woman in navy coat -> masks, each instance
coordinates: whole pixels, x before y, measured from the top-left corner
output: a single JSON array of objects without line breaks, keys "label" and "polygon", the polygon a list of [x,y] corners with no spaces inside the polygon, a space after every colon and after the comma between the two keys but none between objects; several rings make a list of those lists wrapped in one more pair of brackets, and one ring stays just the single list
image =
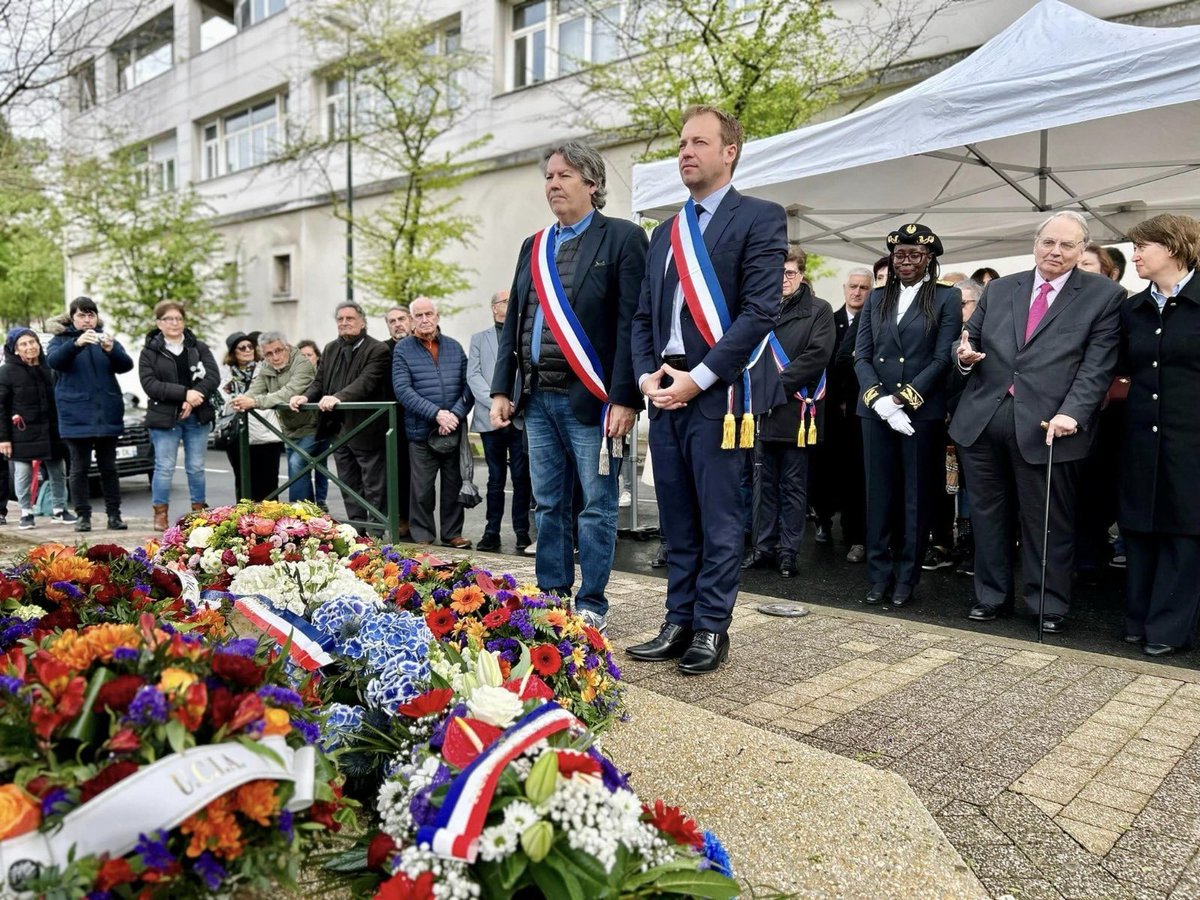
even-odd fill
[{"label": "woman in navy coat", "polygon": [[892,263],[885,284],[871,293],[859,317],[854,359],[861,394],[857,412],[862,421],[867,485],[867,574],[871,586],[864,601],[872,606],[889,602],[896,608],[909,603],[921,572],[936,492],[942,488],[940,461],[945,448],[946,387],[951,348],[962,327],[960,290],[938,282],[938,261],[943,249],[939,237],[924,225],[907,224],[886,237]]}]

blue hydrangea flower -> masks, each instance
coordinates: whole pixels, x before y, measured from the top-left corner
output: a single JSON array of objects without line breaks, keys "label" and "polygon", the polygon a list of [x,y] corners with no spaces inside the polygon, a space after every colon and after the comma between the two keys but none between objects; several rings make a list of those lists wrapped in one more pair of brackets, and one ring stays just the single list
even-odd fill
[{"label": "blue hydrangea flower", "polygon": [[135,695],[124,718],[124,722],[135,725],[144,726],[155,724],[162,724],[167,721],[169,706],[166,696],[152,685],[143,685]]},{"label": "blue hydrangea flower", "polygon": [[426,660],[409,658],[402,656],[391,657],[366,687],[366,700],[372,707],[392,714],[398,705],[420,694],[429,677],[429,667]]},{"label": "blue hydrangea flower", "polygon": [[359,732],[362,728],[365,710],[362,706],[337,703],[328,705],[322,744],[323,748],[326,752],[331,752],[342,744],[345,737]]}]

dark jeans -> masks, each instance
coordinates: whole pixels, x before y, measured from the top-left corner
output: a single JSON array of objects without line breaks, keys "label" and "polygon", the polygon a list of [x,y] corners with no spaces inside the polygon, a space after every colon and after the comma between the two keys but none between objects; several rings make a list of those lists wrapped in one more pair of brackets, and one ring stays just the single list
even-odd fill
[{"label": "dark jeans", "polygon": [[528,532],[531,489],[530,476],[523,431],[512,426],[499,430],[480,434],[488,470],[485,534],[499,534],[503,518],[505,502],[504,493],[509,469],[511,469],[513,485],[513,496],[511,516],[513,528],[516,533]]},{"label": "dark jeans", "polygon": [[116,466],[116,455],[117,437],[102,437],[71,438],[65,439],[70,454],[70,495],[76,500],[76,511],[80,517],[90,517],[91,510],[88,472],[93,448],[99,470],[107,516],[119,516],[121,507],[120,484]]},{"label": "dark jeans", "polygon": [[[387,488],[386,450],[382,445],[369,449],[362,449],[343,445],[332,453],[338,478],[348,487],[356,492],[382,513],[386,513]],[[366,529],[367,510],[343,488],[342,493],[348,520],[357,523],[360,530]],[[381,532],[383,525],[372,522],[370,532]]]},{"label": "dark jeans", "polygon": [[[436,540],[434,516],[435,505],[440,505],[440,541],[445,542],[461,537],[464,520],[464,510],[459,500],[462,483],[459,449],[443,454],[435,453],[425,441],[413,441],[409,443],[411,474],[410,527],[414,541],[432,543]],[[439,474],[441,483],[440,504],[436,495]]]}]

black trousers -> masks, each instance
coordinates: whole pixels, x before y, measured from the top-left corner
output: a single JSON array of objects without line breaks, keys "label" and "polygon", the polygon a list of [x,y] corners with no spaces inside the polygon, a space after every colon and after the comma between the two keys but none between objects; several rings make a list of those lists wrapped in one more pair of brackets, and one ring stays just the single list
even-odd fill
[{"label": "black trousers", "polygon": [[842,535],[847,544],[865,545],[866,485],[862,426],[851,402],[850,407],[848,414],[826,405],[823,441],[809,451],[809,495],[819,523],[829,526],[835,513],[840,513]]},{"label": "black trousers", "polygon": [[754,546],[759,552],[795,555],[799,549],[806,521],[810,451],[787,442],[760,440],[755,449],[757,476],[754,485]]},{"label": "black trousers", "polygon": [[1183,535],[1122,531],[1127,559],[1126,582],[1126,633],[1144,635],[1147,642],[1187,648],[1193,643],[1200,603],[1200,535]]},{"label": "black trousers", "polygon": [[[386,514],[387,489],[386,450],[382,444],[366,450],[343,445],[333,452],[338,478],[361,495],[381,512]],[[367,510],[343,488],[342,493],[349,521],[364,523],[367,519]],[[372,526],[371,531],[382,531],[381,526]]]},{"label": "black trousers", "polygon": [[[502,524],[505,502],[504,495],[509,469],[512,475],[513,493],[511,516],[513,528],[516,533],[528,532],[530,527],[530,500],[532,492],[530,475],[523,430],[510,425],[505,428],[480,434],[488,470],[485,533],[498,535]],[[572,517],[578,523],[577,514]]]},{"label": "black trousers", "polygon": [[[971,515],[975,546],[975,590],[977,603],[997,609],[1013,599],[1013,546],[1014,501],[1021,542],[1021,575],[1019,592],[1024,599],[1024,610],[1033,616],[1038,613],[1047,483],[1046,465],[1028,463],[1019,452],[1015,430],[1013,397],[1007,395],[974,445],[958,447],[958,458],[969,485]],[[1068,614],[1073,570],[1076,492],[1082,462],[1055,463],[1050,500],[1049,539],[1047,546],[1045,614],[1062,615]]]},{"label": "black trousers", "polygon": [[96,455],[107,516],[117,516],[121,512],[120,481],[116,466],[116,455],[117,437],[102,437],[70,438],[64,440],[69,450],[70,468],[70,495],[75,501],[78,516],[90,516],[92,509],[90,501],[89,479],[88,475],[93,449]]},{"label": "black trousers", "polygon": [[[437,538],[434,519],[435,504],[439,508],[440,540],[445,542],[461,536],[464,522],[464,510],[458,499],[462,486],[459,449],[443,454],[435,453],[425,441],[413,441],[409,444],[411,471],[410,530],[415,541],[433,543]],[[440,475],[440,497],[437,496],[437,484]]]},{"label": "black trousers", "polygon": [[936,491],[945,487],[936,478],[936,462],[944,427],[939,421],[913,421],[914,435],[902,435],[873,413],[861,419],[866,468],[867,518],[865,543],[868,581],[873,584],[915,585],[919,582]]},{"label": "black trousers", "polygon": [[395,434],[397,466],[395,476],[397,480],[398,492],[399,518],[402,522],[406,522],[410,516],[410,500],[411,466],[409,443],[405,432],[403,408],[397,403],[397,428]]},{"label": "black trousers", "polygon": [[279,471],[283,445],[281,441],[262,444],[250,444],[249,449],[249,495],[243,498],[240,449],[239,443],[235,442],[226,448],[226,454],[234,474],[235,492],[239,498],[260,502],[279,486]]}]

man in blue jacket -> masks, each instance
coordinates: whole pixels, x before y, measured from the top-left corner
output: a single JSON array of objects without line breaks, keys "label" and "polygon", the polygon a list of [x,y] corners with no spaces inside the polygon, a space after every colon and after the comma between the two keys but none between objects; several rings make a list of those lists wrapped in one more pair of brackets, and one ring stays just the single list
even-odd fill
[{"label": "man in blue jacket", "polygon": [[429,298],[417,298],[410,307],[414,330],[412,335],[400,341],[393,352],[393,385],[397,401],[404,407],[404,426],[410,446],[411,485],[410,504],[410,527],[414,541],[432,544],[436,538],[434,516],[436,483],[440,472],[441,488],[440,528],[442,545],[459,549],[469,549],[472,543],[462,536],[464,512],[458,498],[462,485],[460,462],[460,443],[463,438],[470,394],[467,382],[467,357],[460,343],[440,333],[437,305]]},{"label": "man in blue jacket", "polygon": [[121,516],[120,483],[116,465],[117,441],[124,429],[124,400],[115,375],[133,370],[132,360],[120,343],[104,331],[95,302],[90,297],[80,296],[71,302],[67,316],[62,320],[63,330],[50,340],[47,362],[58,374],[54,389],[60,433],[68,447],[70,459],[70,495],[75,499],[77,513],[76,532],[91,532],[91,511],[88,475],[93,452],[99,469],[109,530],[127,530]]}]

